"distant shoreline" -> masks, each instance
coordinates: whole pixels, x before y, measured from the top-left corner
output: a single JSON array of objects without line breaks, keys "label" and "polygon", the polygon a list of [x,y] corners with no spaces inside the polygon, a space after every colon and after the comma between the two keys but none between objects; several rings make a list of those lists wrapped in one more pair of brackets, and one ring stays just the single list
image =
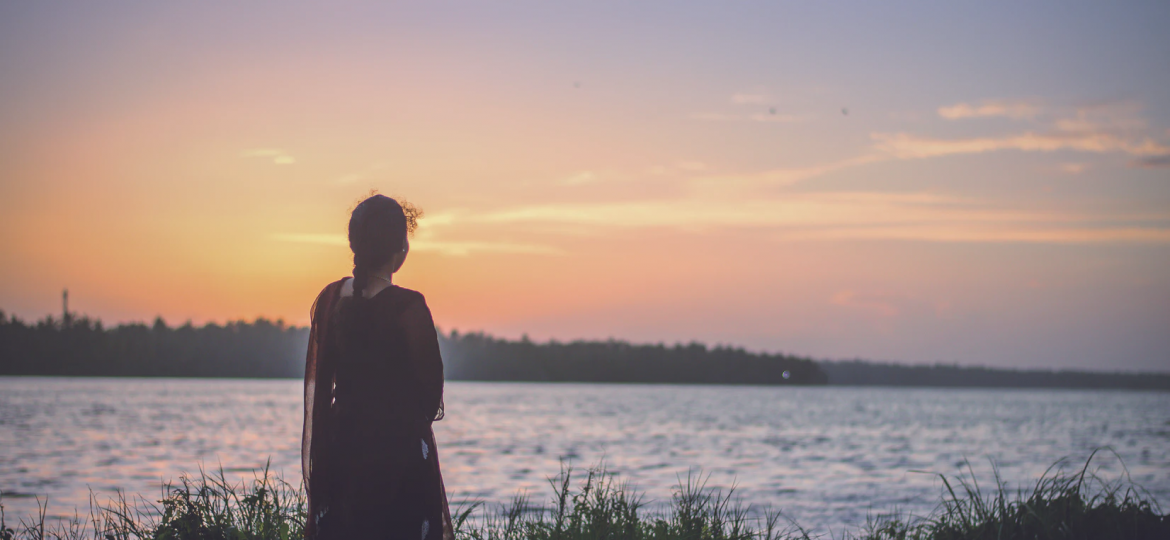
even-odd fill
[{"label": "distant shoreline", "polygon": [[[803,385],[798,387],[835,389],[852,388],[914,390],[993,390],[1030,391],[1034,390],[1073,391],[1149,392],[1157,393],[1170,391],[1170,388],[1091,387],[1039,386],[953,386],[907,384],[870,384],[830,383],[823,385]],[[276,376],[256,376],[252,377],[220,376],[123,375],[55,375],[33,374],[0,374],[0,379],[68,379],[87,380],[110,379],[148,380],[233,381],[301,381],[302,377]],[[766,384],[690,383],[658,382],[620,382],[563,381],[495,380],[479,380],[446,378],[446,382],[471,383],[539,384],[560,385],[658,386],[774,388],[778,385]],[[1162,374],[1154,374],[1160,376],[1167,376]]]},{"label": "distant shoreline", "polygon": [[[703,343],[637,344],[614,340],[534,343],[526,338],[518,340],[500,339],[485,333],[438,332],[448,380],[457,381],[782,386],[823,386],[846,387],[1115,390],[1170,391],[1170,373],[1137,373],[1070,370],[1028,370],[950,365],[915,365],[857,360],[821,360],[777,353],[757,353],[730,346],[709,347]],[[58,320],[48,317],[30,325],[0,312],[0,376],[132,377],[137,378],[288,379],[302,378],[309,329],[260,318],[217,325],[171,327],[159,318],[151,325],[133,323],[106,329],[98,320],[70,315]]]}]

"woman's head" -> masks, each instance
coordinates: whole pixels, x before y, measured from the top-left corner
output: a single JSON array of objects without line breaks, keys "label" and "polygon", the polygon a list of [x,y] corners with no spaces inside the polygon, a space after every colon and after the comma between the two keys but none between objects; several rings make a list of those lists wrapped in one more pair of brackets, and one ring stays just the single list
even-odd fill
[{"label": "woman's head", "polygon": [[392,198],[381,195],[372,195],[359,203],[352,212],[348,228],[349,245],[354,255],[354,296],[360,298],[371,275],[381,271],[395,272],[401,267],[409,247],[407,235],[415,229],[420,212],[408,203],[401,204]]}]

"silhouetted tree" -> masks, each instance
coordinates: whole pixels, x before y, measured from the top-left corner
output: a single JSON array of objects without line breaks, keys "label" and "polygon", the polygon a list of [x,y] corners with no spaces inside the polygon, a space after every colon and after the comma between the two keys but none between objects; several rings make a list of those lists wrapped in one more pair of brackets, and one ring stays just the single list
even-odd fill
[{"label": "silhouetted tree", "polygon": [[0,311],[0,374],[15,375],[134,376],[211,377],[303,377],[304,350],[307,343],[307,329],[259,318],[251,323],[240,321],[223,325],[209,324],[197,328],[189,323],[177,328],[170,328],[162,318],[156,318],[151,327],[140,323],[125,324],[106,330],[99,321],[74,315],[60,321],[48,316],[32,326],[15,317],[6,317]]},{"label": "silhouetted tree", "polygon": [[480,333],[452,333],[440,337],[448,378],[476,380],[679,383],[788,385],[803,384],[825,384],[827,379],[812,360],[782,355],[750,353],[741,348],[719,347],[712,349],[701,343],[666,345],[633,345],[623,341],[591,342],[587,341],[535,343],[524,337],[518,342],[499,339]]},{"label": "silhouetted tree", "polygon": [[[614,340],[535,343],[526,336],[515,342],[481,333],[438,332],[448,380],[745,384],[774,385],[874,385],[895,386],[1170,389],[1170,375],[1037,370],[1028,371],[947,365],[915,366],[854,361],[818,361],[789,355],[748,352],[742,348],[723,346],[709,347],[701,343],[640,345]],[[59,320],[50,316],[30,325],[0,310],[0,375],[139,376],[199,377],[302,377],[309,329],[262,318],[196,327],[189,322],[173,329],[159,316],[152,324],[130,323],[107,329],[98,320],[69,313]]]}]

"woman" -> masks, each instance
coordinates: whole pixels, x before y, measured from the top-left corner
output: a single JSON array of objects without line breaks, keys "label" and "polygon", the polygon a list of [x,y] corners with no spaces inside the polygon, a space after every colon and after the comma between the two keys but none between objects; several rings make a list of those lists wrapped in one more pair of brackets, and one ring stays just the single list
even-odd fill
[{"label": "woman", "polygon": [[307,539],[393,539],[450,540],[453,536],[431,423],[443,417],[443,367],[432,317],[421,293],[392,285],[392,276],[402,265],[410,248],[406,237],[416,226],[417,209],[378,194],[361,201],[351,214],[348,238],[354,257],[353,276],[327,285],[314,303],[305,377],[305,414],[302,449],[303,471],[308,493]]}]

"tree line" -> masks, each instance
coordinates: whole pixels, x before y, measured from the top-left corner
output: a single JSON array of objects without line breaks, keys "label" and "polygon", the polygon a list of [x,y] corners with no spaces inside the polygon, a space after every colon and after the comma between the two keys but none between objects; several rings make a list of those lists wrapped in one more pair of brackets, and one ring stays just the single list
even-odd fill
[{"label": "tree line", "polygon": [[645,383],[793,385],[824,385],[829,381],[816,362],[809,359],[778,354],[754,353],[736,347],[718,346],[711,348],[701,343],[667,345],[632,344],[619,340],[534,343],[525,337],[517,341],[499,339],[483,333],[460,333],[453,331],[440,339],[448,378],[471,380],[568,382],[622,382]]},{"label": "tree line", "polygon": [[[105,328],[99,320],[69,315],[56,319],[50,316],[31,324],[0,312],[0,375],[227,377],[302,377],[309,329],[260,318],[252,322],[240,321],[219,324],[169,326],[159,317],[150,325],[134,323]],[[754,384],[825,384],[827,379],[813,361],[789,356],[751,353],[740,348],[707,346],[697,343],[673,345],[634,345],[619,341],[536,344],[526,339],[511,342],[481,333],[438,332],[447,378],[458,380]]]},{"label": "tree line", "polygon": [[241,321],[195,326],[189,323],[176,327],[169,327],[162,318],[156,318],[153,324],[132,323],[105,329],[100,320],[68,314],[60,318],[47,317],[29,325],[14,316],[6,317],[0,310],[0,374],[13,375],[216,377],[250,377],[270,378],[303,376],[304,357],[308,339],[308,329],[260,318],[252,322]]},{"label": "tree line", "polygon": [[[615,340],[535,343],[527,339],[505,340],[479,332],[461,333],[438,333],[448,380],[798,385],[1061,388],[1170,390],[1170,374],[1000,369],[949,365],[918,366],[860,361],[819,361],[791,355],[749,352],[742,348],[697,344],[636,344]],[[27,323],[0,310],[0,375],[302,378],[309,329],[262,318],[218,324],[169,326],[159,317],[152,324],[130,323],[106,329],[99,320],[71,314]]]}]

